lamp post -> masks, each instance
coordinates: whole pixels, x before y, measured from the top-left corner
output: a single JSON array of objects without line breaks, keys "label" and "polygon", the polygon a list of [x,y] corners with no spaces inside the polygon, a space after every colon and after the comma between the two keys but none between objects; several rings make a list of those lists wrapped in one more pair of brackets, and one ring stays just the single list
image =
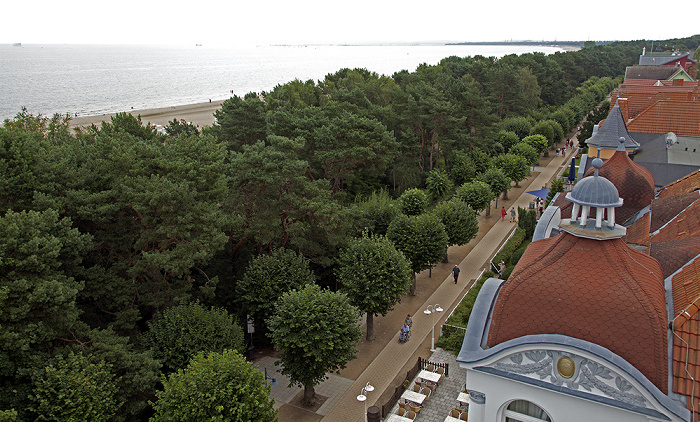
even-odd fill
[{"label": "lamp post", "polygon": [[266,367],[264,368],[265,378],[266,383],[269,378],[270,382],[271,380],[270,385],[274,386],[278,384],[276,377],[272,376],[269,376],[267,372],[267,368]]},{"label": "lamp post", "polygon": [[363,389],[362,388],[361,394],[357,396],[357,400],[361,402],[364,402],[364,418],[365,422],[367,422],[367,412],[366,399],[367,401],[366,393],[370,392],[374,390],[374,388],[368,381],[366,385]]},{"label": "lamp post", "polygon": [[428,315],[432,314],[432,334],[431,347],[430,351],[435,352],[434,338],[434,334],[435,322],[434,320],[435,312],[441,312],[444,310],[438,304],[434,305],[428,305],[427,309],[424,312],[424,314]]}]

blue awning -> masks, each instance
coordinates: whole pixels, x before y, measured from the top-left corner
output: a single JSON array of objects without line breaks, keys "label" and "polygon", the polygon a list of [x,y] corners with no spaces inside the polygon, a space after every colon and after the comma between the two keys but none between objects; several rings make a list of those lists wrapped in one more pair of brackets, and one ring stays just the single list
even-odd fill
[{"label": "blue awning", "polygon": [[546,188],[544,189],[543,189],[532,191],[527,191],[527,193],[531,194],[537,197],[544,199],[546,199],[550,189]]}]

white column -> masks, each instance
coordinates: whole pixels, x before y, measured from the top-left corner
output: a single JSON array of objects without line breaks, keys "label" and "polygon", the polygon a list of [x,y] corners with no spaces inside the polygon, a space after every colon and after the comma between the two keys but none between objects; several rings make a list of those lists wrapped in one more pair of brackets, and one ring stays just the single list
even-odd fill
[{"label": "white column", "polygon": [[586,226],[588,217],[588,214],[590,210],[590,207],[588,206],[582,206],[580,226]]},{"label": "white column", "polygon": [[570,224],[574,224],[576,221],[578,217],[579,209],[580,208],[579,204],[575,203],[573,203],[572,211],[571,215],[570,220],[569,219]]},{"label": "white column", "polygon": [[596,210],[596,222],[595,227],[598,228],[602,228],[603,215],[605,208],[601,207],[597,207]]},{"label": "white column", "polygon": [[469,390],[469,395],[468,420],[471,422],[485,422],[485,396],[483,393],[472,390]]},{"label": "white column", "polygon": [[607,209],[607,217],[608,215],[607,223],[610,228],[614,227],[615,225],[615,208],[613,207],[611,207]]}]

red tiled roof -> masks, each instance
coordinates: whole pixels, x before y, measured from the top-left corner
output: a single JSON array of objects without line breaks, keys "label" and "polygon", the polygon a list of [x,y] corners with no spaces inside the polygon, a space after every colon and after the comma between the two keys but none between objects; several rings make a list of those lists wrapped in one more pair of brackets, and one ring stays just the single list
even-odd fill
[{"label": "red tiled roof", "polygon": [[[696,404],[695,410],[698,411],[697,400],[700,396],[700,345],[700,292],[700,286],[698,280],[700,273],[700,260],[695,259],[673,277],[672,282],[675,318],[671,325],[674,334],[673,339],[672,367],[673,381],[673,392],[689,396],[694,396]],[[692,378],[696,380],[694,385]]]},{"label": "red tiled roof", "polygon": [[664,134],[669,132],[673,132],[677,135],[684,136],[700,136],[700,102],[696,101],[684,101],[660,100],[655,103],[640,113],[626,124],[629,132],[652,133]]},{"label": "red tiled roof", "polygon": [[[495,303],[488,338],[488,347],[525,335],[558,333],[598,344],[619,355],[637,368],[662,391],[668,391],[668,362],[666,313],[662,269],[654,258],[628,247],[621,239],[598,241],[563,233],[553,238],[544,239],[531,243],[511,275],[504,284]],[[584,259],[591,266],[581,271],[573,271]]]},{"label": "red tiled roof", "polygon": [[631,225],[632,226],[627,227],[627,231],[623,239],[627,244],[632,244],[644,246],[649,246],[650,240],[650,222],[651,220],[650,213],[646,213]]},{"label": "red tiled roof", "polygon": [[[700,237],[693,237],[685,239],[678,239],[660,242],[651,243],[648,251],[649,255],[657,259],[661,266],[665,277],[670,276],[686,264],[696,258],[700,253]],[[691,299],[692,301],[700,295],[700,282],[695,283],[697,292]],[[676,307],[676,314],[681,311],[678,310],[679,303],[675,298],[675,284],[674,287],[674,307]],[[687,299],[681,308],[681,310],[687,306],[688,302]]]},{"label": "red tiled roof", "polygon": [[658,196],[660,198],[676,196],[685,193],[697,191],[700,189],[700,169],[674,182],[667,185],[659,191]]},{"label": "red tiled roof", "polygon": [[700,201],[695,201],[652,235],[651,240],[652,243],[679,239],[686,239],[700,235]]},{"label": "red tiled roof", "polygon": [[684,210],[691,204],[699,199],[700,197],[697,192],[691,192],[669,197],[661,197],[657,198],[652,201],[652,215],[649,233],[653,233],[669,222]]}]

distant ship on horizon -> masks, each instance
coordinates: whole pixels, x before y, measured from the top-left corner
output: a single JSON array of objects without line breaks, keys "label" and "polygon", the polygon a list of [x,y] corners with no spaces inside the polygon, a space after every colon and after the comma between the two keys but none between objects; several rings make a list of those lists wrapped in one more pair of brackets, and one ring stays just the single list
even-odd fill
[{"label": "distant ship on horizon", "polygon": [[14,43],[13,46],[16,47],[20,47],[23,45],[20,43]]}]

